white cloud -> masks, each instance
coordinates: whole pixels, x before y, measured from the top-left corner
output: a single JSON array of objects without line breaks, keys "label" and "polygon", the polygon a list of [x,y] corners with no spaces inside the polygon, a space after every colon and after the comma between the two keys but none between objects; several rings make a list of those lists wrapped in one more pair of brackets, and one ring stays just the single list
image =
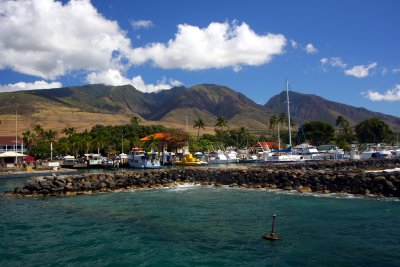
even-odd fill
[{"label": "white cloud", "polygon": [[319,52],[318,51],[314,46],[312,43],[308,43],[305,48],[306,52],[310,54],[315,53]]},{"label": "white cloud", "polygon": [[132,63],[138,65],[148,62],[152,62],[155,66],[166,69],[178,68],[188,70],[198,70],[212,68],[220,68],[231,67],[235,70],[239,70],[241,66],[245,65],[256,66],[268,63],[275,56],[284,53],[284,48],[286,44],[286,38],[280,34],[275,34],[257,35],[245,22],[238,26],[235,21],[232,23],[219,23],[215,22],[211,23],[205,28],[184,24],[178,25],[178,31],[173,39],[169,40],[167,44],[159,43],[151,43],[144,47],[135,48],[130,58]]},{"label": "white cloud", "polygon": [[290,41],[292,48],[296,48],[295,49],[298,47],[298,43],[296,41],[292,40],[290,40]]},{"label": "white cloud", "polygon": [[347,64],[343,62],[341,58],[339,57],[332,57],[330,60],[330,64],[334,67],[338,67],[343,68],[343,69],[347,67]]},{"label": "white cloud", "polygon": [[27,1],[0,1],[0,69],[9,68],[18,72],[48,79],[54,79],[71,71],[83,69],[94,71],[99,71],[111,68],[124,69],[124,58],[129,54],[131,47],[130,41],[115,21],[107,20],[93,7],[89,0],[73,1],[63,4],[59,1],[51,0],[29,0]]},{"label": "white cloud", "polygon": [[388,69],[385,67],[382,67],[381,70],[381,72],[383,76],[387,74],[386,73],[388,72]]},{"label": "white cloud", "polygon": [[0,85],[0,92],[10,92],[26,90],[44,89],[48,89],[59,88],[63,85],[59,82],[51,82],[49,83],[43,80],[39,80],[41,81],[36,81],[32,83],[20,82],[13,84]]},{"label": "white cloud", "polygon": [[147,92],[147,93],[160,91],[161,90],[166,90],[176,86],[180,86],[183,84],[179,81],[171,79],[167,80],[166,78],[163,78],[155,83],[157,84],[145,84],[145,83],[140,75],[138,76],[133,77],[132,81],[132,85],[137,89],[143,92]]},{"label": "white cloud", "polygon": [[326,66],[334,67],[344,69],[347,65],[348,64],[344,63],[340,57],[333,57],[329,58],[325,57],[320,60],[320,61],[322,69],[325,72],[327,72],[327,70]]},{"label": "white cloud", "polygon": [[121,85],[131,84],[131,80],[123,76],[119,70],[115,69],[108,69],[108,70],[101,72],[93,72],[87,75],[86,80],[88,83],[93,84],[101,84],[112,85],[116,86]]},{"label": "white cloud", "polygon": [[376,91],[370,90],[366,93],[364,93],[366,97],[367,98],[373,101],[400,101],[400,84],[396,84],[394,88],[388,90],[384,93],[382,94]]},{"label": "white cloud", "polygon": [[116,86],[129,84],[135,87],[137,90],[148,93],[155,92],[162,90],[166,90],[176,86],[181,86],[182,84],[181,82],[173,79],[168,79],[164,78],[160,80],[155,84],[145,84],[141,76],[136,76],[131,79],[124,77],[119,70],[115,69],[109,69],[109,70],[97,73],[93,72],[89,74],[86,78],[87,82],[91,84],[96,84],[101,83],[103,84]]},{"label": "white cloud", "polygon": [[392,69],[392,72],[395,74],[400,73],[400,68],[396,68]]},{"label": "white cloud", "polygon": [[370,70],[376,68],[377,64],[378,63],[374,62],[369,65],[359,65],[347,70],[345,70],[345,74],[348,75],[353,76],[357,78],[363,78],[368,76]]},{"label": "white cloud", "polygon": [[132,20],[131,23],[132,27],[136,30],[141,29],[147,29],[155,26],[151,20]]}]

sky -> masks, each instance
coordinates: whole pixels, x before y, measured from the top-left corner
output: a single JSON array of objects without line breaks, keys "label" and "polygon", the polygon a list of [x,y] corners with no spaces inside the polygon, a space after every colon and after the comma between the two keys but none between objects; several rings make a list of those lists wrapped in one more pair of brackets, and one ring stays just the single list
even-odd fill
[{"label": "sky", "polygon": [[48,0],[16,1],[0,0],[0,92],[55,88],[102,83],[112,85],[132,84],[136,89],[145,92],[153,92],[179,86],[189,87],[203,83],[223,85],[242,93],[257,103],[264,104],[273,96],[284,90],[285,79],[289,80],[291,91],[318,95],[330,100],[400,117],[400,34],[399,21],[400,1],[394,0],[234,0],[131,0],[90,0],[60,1]]}]

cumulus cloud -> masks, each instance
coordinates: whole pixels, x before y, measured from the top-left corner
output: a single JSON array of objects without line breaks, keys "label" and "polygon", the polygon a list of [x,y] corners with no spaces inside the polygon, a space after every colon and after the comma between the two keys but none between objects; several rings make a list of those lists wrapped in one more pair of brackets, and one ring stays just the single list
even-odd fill
[{"label": "cumulus cloud", "polygon": [[142,29],[147,29],[155,26],[151,20],[132,20],[131,23],[132,27],[136,30]]},{"label": "cumulus cloud", "polygon": [[87,82],[91,84],[96,84],[100,83],[103,84],[116,86],[129,84],[135,87],[137,90],[148,93],[155,92],[162,90],[170,89],[173,87],[182,85],[181,82],[173,79],[169,79],[163,78],[155,84],[146,84],[140,75],[136,76],[131,79],[127,78],[121,74],[120,70],[114,69],[109,69],[109,70],[97,73],[95,72],[90,73],[86,78]]},{"label": "cumulus cloud", "polygon": [[397,84],[393,87],[395,88],[390,89],[383,93],[382,93],[372,90],[367,91],[367,93],[364,93],[365,97],[373,101],[400,101],[400,84]]},{"label": "cumulus cloud", "polygon": [[32,83],[20,82],[13,84],[0,85],[0,92],[10,92],[26,90],[44,89],[48,89],[59,88],[63,85],[59,82],[50,82],[50,83],[43,80],[39,80]]},{"label": "cumulus cloud", "polygon": [[[116,21],[112,21],[101,15],[89,0],[72,0],[66,3],[53,0],[0,1],[0,70],[7,69],[24,74],[40,77],[44,80],[55,80],[59,77],[75,71],[83,71],[91,74],[87,78],[99,79],[94,74],[103,73],[107,74],[109,69],[124,72],[134,65],[140,65],[148,62],[157,67],[168,69],[174,68],[188,70],[197,70],[229,67],[238,72],[244,66],[258,66],[270,62],[274,56],[283,54],[287,41],[283,34],[257,34],[245,23],[239,24],[235,21],[231,23],[211,23],[205,28],[184,24],[178,25],[178,30],[174,38],[165,43],[151,43],[141,47],[133,48],[129,39]],[[132,26],[139,29],[154,26],[150,20],[137,20],[131,22]],[[123,80],[123,76],[115,75],[112,79]]]},{"label": "cumulus cloud", "polygon": [[369,76],[369,71],[377,67],[377,63],[375,62],[368,65],[359,65],[347,70],[345,70],[345,74],[348,75],[353,76],[357,78],[363,78]]},{"label": "cumulus cloud", "polygon": [[218,68],[231,67],[237,71],[244,65],[257,66],[270,62],[274,56],[284,53],[284,48],[286,44],[286,38],[280,34],[274,34],[258,35],[245,23],[239,25],[235,22],[231,23],[220,23],[214,22],[209,24],[206,28],[201,28],[186,24],[180,24],[174,39],[169,40],[167,44],[161,43],[151,43],[144,47],[135,48],[130,58],[132,63],[138,65],[150,62],[158,67],[166,69],[179,68],[187,70],[199,70],[211,68]]},{"label": "cumulus cloud", "polygon": [[9,68],[18,72],[48,79],[54,79],[71,71],[82,69],[97,71],[113,68],[123,69],[125,60],[131,49],[130,41],[115,21],[108,20],[101,15],[88,0],[79,1],[75,0],[64,4],[60,1],[50,0],[29,0],[25,1],[0,1],[0,69]]},{"label": "cumulus cloud", "polygon": [[308,43],[305,48],[306,52],[310,54],[315,53],[319,52],[318,51],[314,46],[312,43]]},{"label": "cumulus cloud", "polygon": [[325,57],[320,60],[322,66],[323,65],[324,65],[328,63],[329,61],[329,59]]}]

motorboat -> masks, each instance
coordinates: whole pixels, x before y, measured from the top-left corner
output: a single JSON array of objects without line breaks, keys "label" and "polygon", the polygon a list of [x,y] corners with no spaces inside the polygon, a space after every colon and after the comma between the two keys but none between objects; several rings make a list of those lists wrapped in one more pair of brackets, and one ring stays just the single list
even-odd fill
[{"label": "motorboat", "polygon": [[224,151],[219,150],[214,153],[210,154],[208,162],[210,164],[225,164],[229,163],[227,156],[222,152]]},{"label": "motorboat", "polygon": [[104,157],[99,154],[84,154],[84,156],[86,163],[89,168],[97,168],[102,166],[102,163],[104,159]]},{"label": "motorboat", "polygon": [[237,157],[237,152],[233,150],[228,150],[230,151],[225,152],[226,157],[228,161],[228,163],[238,163],[239,161],[239,159]]},{"label": "motorboat", "polygon": [[301,155],[285,154],[275,153],[266,158],[265,162],[280,162],[284,163],[289,162],[299,162],[304,161],[303,157]]},{"label": "motorboat", "polygon": [[128,165],[133,168],[138,169],[157,169],[161,167],[160,160],[158,153],[154,152],[146,152],[144,151],[140,148],[135,148],[129,153],[128,158]]},{"label": "motorboat", "polygon": [[239,158],[239,163],[256,163],[260,161],[260,159],[256,156],[258,155],[252,154],[247,154],[249,155],[244,155]]}]

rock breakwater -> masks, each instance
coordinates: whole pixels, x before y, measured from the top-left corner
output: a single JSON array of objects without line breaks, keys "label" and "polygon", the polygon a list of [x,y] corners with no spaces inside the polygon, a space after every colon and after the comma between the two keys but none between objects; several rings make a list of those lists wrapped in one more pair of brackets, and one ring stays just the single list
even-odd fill
[{"label": "rock breakwater", "polygon": [[265,164],[258,166],[249,166],[245,168],[215,168],[199,167],[162,169],[137,172],[125,172],[69,175],[33,177],[28,180],[23,188],[17,188],[12,192],[5,193],[26,196],[55,196],[85,194],[89,194],[122,190],[167,187],[186,182],[197,183],[208,185],[253,188],[267,188],[289,190],[296,190],[300,192],[343,193],[369,195],[377,195],[391,197],[400,197],[400,172],[367,172],[366,170],[386,169],[400,166],[400,158],[394,159],[358,161],[333,161],[291,164]]}]

